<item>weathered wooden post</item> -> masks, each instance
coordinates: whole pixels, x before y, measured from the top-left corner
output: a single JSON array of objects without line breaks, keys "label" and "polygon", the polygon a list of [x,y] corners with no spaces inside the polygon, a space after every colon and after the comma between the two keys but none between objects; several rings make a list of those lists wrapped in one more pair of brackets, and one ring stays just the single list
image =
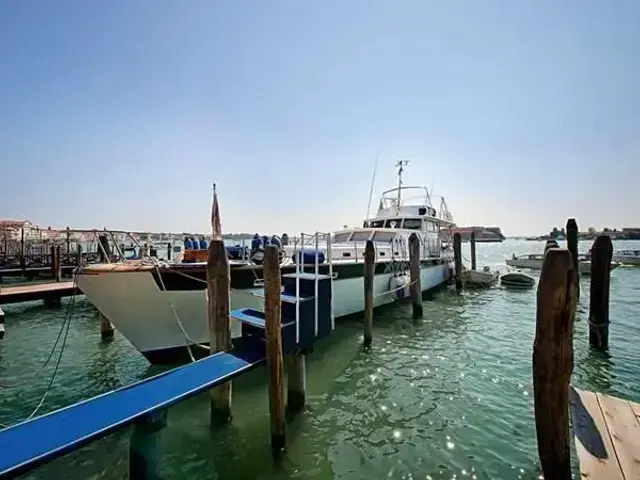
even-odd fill
[{"label": "weathered wooden post", "polygon": [[109,243],[108,238],[105,234],[98,235],[98,242],[100,261],[102,263],[107,263],[111,261],[111,251]]},{"label": "weathered wooden post", "polygon": [[578,254],[578,228],[576,220],[572,218],[567,220],[566,229],[567,248],[571,253],[574,270],[574,274],[577,278],[576,282],[577,296],[578,301],[580,297],[580,272]]},{"label": "weathered wooden post", "polygon": [[[222,239],[212,239],[209,245],[207,268],[208,330],[209,328],[210,350],[211,355],[219,352],[228,351],[231,347],[230,300],[230,268],[226,249]],[[231,418],[231,405],[232,385],[230,381],[211,389],[211,426],[228,423]]]},{"label": "weathered wooden post", "polygon": [[66,251],[67,263],[69,263],[70,259],[70,229],[67,225],[66,230]]},{"label": "weathered wooden post", "polygon": [[2,340],[4,338],[5,334],[5,327],[4,325],[5,315],[1,307],[0,308],[0,340]]},{"label": "weathered wooden post", "polygon": [[161,480],[160,472],[161,458],[161,436],[162,430],[167,424],[167,410],[162,410],[144,416],[134,424],[130,440],[129,449],[129,479],[154,480]]},{"label": "weathered wooden post", "polygon": [[559,246],[556,240],[554,239],[550,239],[546,241],[545,246],[544,253],[546,253],[549,249],[554,248],[559,248]]},{"label": "weathered wooden post", "polygon": [[83,261],[82,260],[82,246],[81,244],[77,244],[76,249],[76,267],[79,269],[82,265]]},{"label": "weathered wooden post", "polygon": [[459,232],[455,232],[453,239],[454,258],[455,272],[455,282],[457,291],[462,291],[462,266],[461,243],[461,236]]},{"label": "weathered wooden post", "polygon": [[54,278],[56,282],[60,282],[62,274],[62,262],[61,249],[61,245],[56,245],[54,251],[55,266],[54,273]]},{"label": "weathered wooden post", "polygon": [[279,248],[274,245],[268,245],[265,249],[263,266],[265,303],[266,347],[271,434],[272,454],[277,455],[285,448],[285,410],[283,376],[283,360],[281,330],[281,277],[279,257]]},{"label": "weathered wooden post", "polygon": [[590,306],[589,317],[589,341],[591,346],[597,349],[603,350],[608,348],[609,318],[610,275],[613,247],[610,236],[605,235],[600,235],[595,240],[591,250]]},{"label": "weathered wooden post", "polygon": [[108,340],[114,338],[114,327],[108,318],[98,311],[98,316],[100,327],[101,338],[104,340]]},{"label": "weathered wooden post", "polygon": [[306,356],[304,352],[298,352],[294,355],[288,357],[287,380],[287,409],[288,413],[292,414],[302,410],[306,402]]},{"label": "weathered wooden post", "polygon": [[22,272],[22,276],[24,276],[26,271],[25,247],[25,238],[24,225],[21,229],[20,251],[20,265]]},{"label": "weathered wooden post", "polygon": [[566,249],[553,248],[546,252],[537,292],[536,331],[533,349],[533,380],[535,417],[538,451],[545,480],[571,480],[569,419],[568,406],[569,383],[573,367],[573,344],[572,339],[574,318],[577,300],[576,293],[576,278],[573,274],[573,264],[571,253]]},{"label": "weathered wooden post", "polygon": [[374,302],[373,289],[375,270],[375,248],[372,240],[367,240],[364,255],[364,339],[363,344],[365,348],[371,347],[372,342],[373,308]]},{"label": "weathered wooden post", "polygon": [[476,241],[475,230],[472,230],[470,234],[470,244],[471,264],[471,268],[472,270],[476,270]]},{"label": "weathered wooden post", "polygon": [[416,233],[412,233],[409,238],[409,251],[410,283],[410,289],[412,305],[412,314],[414,319],[422,318],[423,314],[422,293],[421,281],[420,254],[421,250],[420,245],[420,239]]}]

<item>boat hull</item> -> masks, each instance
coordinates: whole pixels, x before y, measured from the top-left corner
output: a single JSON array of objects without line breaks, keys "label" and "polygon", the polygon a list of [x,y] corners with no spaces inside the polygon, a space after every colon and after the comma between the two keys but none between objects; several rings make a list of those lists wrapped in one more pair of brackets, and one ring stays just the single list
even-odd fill
[{"label": "boat hull", "polygon": [[[518,268],[536,270],[542,270],[543,259],[507,259],[506,264],[513,267]],[[591,271],[591,262],[587,260],[588,261],[580,261],[580,273],[583,275],[590,275]],[[611,270],[613,270],[619,266],[620,264],[616,262],[611,262]]]},{"label": "boat hull", "polygon": [[[159,285],[157,272],[150,270],[114,272],[105,271],[98,274],[78,274],[78,286],[100,312],[111,321],[117,330],[152,363],[167,363],[179,360],[189,355],[185,346],[189,343],[208,344],[206,286],[202,280],[192,280],[184,288],[167,282],[171,288],[164,289]],[[361,274],[342,279],[338,276],[334,283],[334,311],[336,319],[364,311],[363,278]],[[393,270],[377,263],[374,281],[374,307],[394,302],[407,293],[402,291],[389,293],[395,275]],[[422,291],[432,290],[445,282],[451,277],[451,262],[439,260],[424,262],[421,268]],[[231,309],[251,308],[263,311],[263,301],[250,293],[250,288],[233,288],[234,279],[232,271]],[[241,336],[240,322],[231,319],[232,337]],[[205,349],[198,346],[191,346],[194,357],[207,353]],[[358,271],[363,272],[363,264],[356,264]],[[334,268],[339,274],[340,270],[334,263]]]}]

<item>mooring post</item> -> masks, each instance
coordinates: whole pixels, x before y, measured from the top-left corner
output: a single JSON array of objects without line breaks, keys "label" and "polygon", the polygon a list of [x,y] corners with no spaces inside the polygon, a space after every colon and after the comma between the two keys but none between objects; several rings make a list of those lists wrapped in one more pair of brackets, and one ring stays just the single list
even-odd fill
[{"label": "mooring post", "polygon": [[470,246],[471,264],[471,268],[472,270],[476,270],[476,241],[475,230],[472,230],[470,234]]},{"label": "mooring post", "polygon": [[291,414],[298,412],[303,409],[306,402],[306,356],[304,352],[296,352],[296,354],[289,356],[288,360],[287,377],[287,412]]},{"label": "mooring post", "polygon": [[578,254],[578,226],[576,220],[572,218],[567,220],[566,229],[567,249],[571,252],[574,271],[576,278],[577,299],[579,300],[580,296],[580,274]]},{"label": "mooring post", "polygon": [[453,239],[454,258],[455,270],[455,283],[457,292],[462,290],[462,265],[461,242],[461,236],[459,232],[455,232]]},{"label": "mooring post", "polygon": [[533,377],[534,405],[538,452],[545,480],[571,480],[570,441],[568,403],[569,384],[573,366],[573,344],[572,339],[574,318],[577,300],[576,293],[576,278],[573,274],[573,264],[571,253],[566,249],[552,248],[545,255],[537,292],[536,331],[533,349]]},{"label": "mooring post", "polygon": [[5,334],[5,327],[4,325],[5,315],[1,307],[0,308],[0,340],[2,340],[4,338]]},{"label": "mooring post", "polygon": [[134,423],[129,446],[129,479],[152,480],[160,480],[161,450],[161,434],[163,429],[167,424],[167,410],[162,410],[146,415]]},{"label": "mooring post", "polygon": [[375,248],[372,240],[367,240],[364,255],[364,338],[363,345],[367,348],[371,346],[372,342],[373,310],[374,300],[373,289],[375,270]]},{"label": "mooring post", "polygon": [[595,240],[591,250],[590,306],[589,317],[589,341],[591,346],[600,350],[608,349],[609,322],[610,273],[613,247],[611,239],[608,235],[600,235]]},{"label": "mooring post", "polygon": [[102,234],[98,236],[99,244],[98,242],[100,261],[102,263],[107,263],[111,261],[111,251],[107,235],[106,234]]},{"label": "mooring post", "polygon": [[556,240],[554,239],[550,239],[546,241],[545,246],[544,253],[546,253],[549,249],[554,248],[559,248],[559,246]]},{"label": "mooring post", "polygon": [[54,273],[54,277],[56,282],[60,282],[62,275],[62,264],[61,245],[56,245],[54,251],[55,266]]},{"label": "mooring post", "polygon": [[77,244],[76,249],[76,267],[79,269],[82,265],[82,246],[81,244]]},{"label": "mooring post", "polygon": [[266,332],[266,347],[271,434],[272,454],[277,455],[285,448],[285,415],[283,361],[281,330],[281,277],[279,257],[279,248],[274,245],[269,245],[265,248],[263,268],[265,301],[264,309]]},{"label": "mooring post", "polygon": [[70,259],[70,229],[67,225],[66,230],[66,251],[67,263],[69,263]]},{"label": "mooring post", "polygon": [[25,276],[26,270],[25,248],[25,236],[24,227],[22,227],[21,230],[20,251],[20,265],[22,272],[22,276]]},{"label": "mooring post", "polygon": [[51,245],[49,251],[50,249],[50,261],[51,275],[52,279],[56,280],[56,274],[57,270],[56,265],[56,250],[55,245]]},{"label": "mooring post", "polygon": [[98,315],[100,326],[101,339],[105,340],[112,339],[114,336],[114,327],[108,318],[99,311],[98,310]]},{"label": "mooring post", "polygon": [[423,314],[422,293],[421,281],[420,254],[421,250],[420,245],[420,239],[414,231],[409,238],[409,257],[410,279],[410,290],[412,305],[412,314],[414,319],[422,318]]},{"label": "mooring post", "polygon": [[[211,355],[230,350],[232,346],[231,339],[230,310],[230,268],[226,249],[222,239],[212,239],[209,245],[207,268],[208,325]],[[212,426],[228,423],[231,419],[231,405],[232,385],[230,381],[215,387],[211,391],[211,412],[210,417]]]}]

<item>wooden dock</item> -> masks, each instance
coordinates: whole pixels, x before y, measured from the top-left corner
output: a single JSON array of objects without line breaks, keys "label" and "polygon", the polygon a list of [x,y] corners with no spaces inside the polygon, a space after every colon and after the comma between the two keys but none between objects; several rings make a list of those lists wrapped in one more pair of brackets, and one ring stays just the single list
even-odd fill
[{"label": "wooden dock", "polygon": [[576,448],[580,465],[580,476],[585,479],[628,480],[640,478],[640,404],[599,393],[571,388],[570,393],[570,405]]},{"label": "wooden dock", "polygon": [[9,286],[0,287],[0,304],[5,304],[14,303],[37,300],[45,300],[58,299],[76,294],[82,294],[72,280],[65,282],[36,283],[27,285]]}]

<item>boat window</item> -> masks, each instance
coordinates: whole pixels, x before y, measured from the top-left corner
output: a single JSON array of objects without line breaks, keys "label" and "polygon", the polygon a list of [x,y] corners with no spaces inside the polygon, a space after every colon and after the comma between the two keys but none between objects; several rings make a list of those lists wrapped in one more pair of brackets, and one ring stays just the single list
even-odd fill
[{"label": "boat window", "polygon": [[391,232],[376,232],[373,237],[373,241],[379,243],[390,243],[393,239],[395,235],[395,233]]},{"label": "boat window", "polygon": [[354,232],[354,233],[351,238],[351,241],[359,242],[363,242],[367,240],[368,240],[371,235],[372,231],[361,231],[359,232]]},{"label": "boat window", "polygon": [[404,221],[403,228],[408,229],[420,230],[422,227],[422,220],[420,219],[405,219]]},{"label": "boat window", "polygon": [[384,228],[400,228],[402,221],[402,219],[390,219],[385,222],[385,224]]},{"label": "boat window", "polygon": [[378,220],[374,221],[370,221],[368,225],[372,228],[382,228],[384,225],[384,220]]},{"label": "boat window", "polygon": [[334,235],[333,239],[333,243],[342,243],[347,242],[350,235],[351,235],[351,231],[346,233],[341,233]]}]

